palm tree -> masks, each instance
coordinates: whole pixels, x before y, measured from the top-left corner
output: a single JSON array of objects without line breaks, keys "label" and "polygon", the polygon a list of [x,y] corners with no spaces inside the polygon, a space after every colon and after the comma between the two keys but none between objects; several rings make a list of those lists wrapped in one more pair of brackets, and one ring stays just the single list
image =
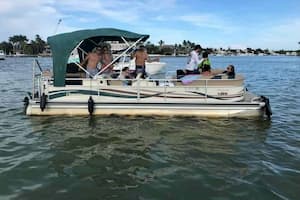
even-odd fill
[{"label": "palm tree", "polygon": [[20,51],[21,49],[23,52],[26,43],[28,40],[26,36],[22,35],[15,35],[11,37],[9,37],[9,42],[13,45],[14,49],[14,53],[16,53],[16,51]]},{"label": "palm tree", "polygon": [[161,40],[157,43],[159,43],[160,49],[161,51],[163,44],[164,46],[164,41]]},{"label": "palm tree", "polygon": [[35,42],[37,46],[37,50],[38,52],[36,53],[42,53],[45,48],[46,44],[46,42],[45,41],[41,39],[41,37],[37,34],[34,42]]},{"label": "palm tree", "polygon": [[184,39],[182,44],[184,48],[187,46],[187,41],[185,40]]},{"label": "palm tree", "polygon": [[174,51],[173,55],[176,56],[177,54],[178,45],[175,43],[174,47]]},{"label": "palm tree", "polygon": [[5,41],[4,41],[0,43],[0,49],[4,50],[7,55],[11,53],[13,49],[13,48],[12,44]]}]

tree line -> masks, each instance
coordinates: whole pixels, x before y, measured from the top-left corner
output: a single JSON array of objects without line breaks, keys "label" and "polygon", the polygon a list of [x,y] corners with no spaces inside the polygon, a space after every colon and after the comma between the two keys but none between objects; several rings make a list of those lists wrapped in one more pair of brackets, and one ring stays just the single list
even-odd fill
[{"label": "tree line", "polygon": [[165,45],[165,42],[162,40],[160,40],[157,45],[154,44],[149,41],[145,44],[145,46],[147,49],[148,53],[152,54],[171,55],[179,55],[188,54],[193,48],[197,44],[188,40],[182,40],[184,41],[180,44],[175,43],[174,45]]},{"label": "tree line", "polygon": [[21,35],[15,35],[8,38],[8,41],[4,41],[0,43],[0,49],[2,49],[7,55],[12,54],[18,54],[37,55],[43,53],[46,48],[47,44],[38,34],[36,35],[34,40],[30,40],[26,37],[28,36],[23,35],[19,34]]},{"label": "tree line", "polygon": [[[145,46],[146,46],[148,53],[152,54],[171,55],[185,55],[189,54],[196,44],[196,43],[192,42],[188,40],[182,40],[184,41],[180,44],[169,45],[165,45],[164,41],[160,40],[157,47],[156,45],[149,42],[147,42]],[[217,48],[211,48],[207,47],[209,48],[203,48],[203,51],[205,51],[210,54],[216,54],[222,51],[223,55],[236,55],[240,53],[243,54],[252,54],[257,55],[259,54],[270,55],[273,53],[272,52],[285,55],[287,53],[296,52],[298,56],[299,54],[300,56],[300,49],[295,51],[293,50],[282,50],[284,49],[273,51],[267,49],[255,48],[257,49],[249,48],[249,47],[245,49],[241,50],[242,49],[233,49],[229,47],[227,49],[223,48],[215,49]],[[298,43],[300,47],[300,42],[298,42]]]},{"label": "tree line", "polygon": [[[0,43],[0,49],[4,50],[7,55],[12,54],[18,54],[36,55],[41,54],[46,50],[47,44],[37,33],[34,40],[30,40],[24,35],[15,35],[8,38],[8,41],[4,41]],[[184,40],[180,45],[180,43],[172,45],[166,45],[164,41],[160,40],[157,46],[149,41],[144,45],[147,49],[148,53],[152,54],[169,55],[186,55],[193,49],[196,44],[188,40]],[[240,50],[239,52],[244,53],[252,53],[257,54],[261,53],[268,54],[270,53],[268,49],[263,50],[259,48],[255,49],[248,48],[244,51]],[[229,54],[236,54],[238,50],[229,48],[225,49],[220,48],[220,50],[227,52]],[[209,53],[215,53],[219,50],[211,48],[203,49]],[[283,50],[275,51],[280,54],[284,54],[289,51]],[[300,56],[300,50],[296,51]],[[300,45],[300,42],[297,43]]]}]

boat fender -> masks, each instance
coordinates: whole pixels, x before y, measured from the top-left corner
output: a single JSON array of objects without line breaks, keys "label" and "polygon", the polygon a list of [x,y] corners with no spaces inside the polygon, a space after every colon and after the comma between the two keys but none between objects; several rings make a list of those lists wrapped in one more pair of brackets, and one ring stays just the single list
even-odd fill
[{"label": "boat fender", "polygon": [[29,104],[29,98],[28,97],[24,97],[23,101],[24,103],[24,112],[26,115],[26,111]]},{"label": "boat fender", "polygon": [[46,95],[43,93],[40,98],[40,108],[42,112],[43,112],[46,107],[47,101],[47,95]]},{"label": "boat fender", "polygon": [[94,111],[94,103],[95,105],[93,98],[92,100],[92,96],[90,96],[88,102],[88,111],[90,115],[92,115]]},{"label": "boat fender", "polygon": [[266,114],[269,119],[272,114],[272,112],[270,104],[269,98],[265,97],[266,96],[261,96],[261,97],[263,101],[264,103],[265,101],[265,114]]}]

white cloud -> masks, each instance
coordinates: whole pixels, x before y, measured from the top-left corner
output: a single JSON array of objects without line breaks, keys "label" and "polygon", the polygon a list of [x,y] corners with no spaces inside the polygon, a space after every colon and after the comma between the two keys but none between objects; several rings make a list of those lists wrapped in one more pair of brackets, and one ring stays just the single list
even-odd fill
[{"label": "white cloud", "polygon": [[47,36],[53,34],[58,18],[62,16],[51,4],[54,2],[50,0],[38,0],[24,1],[18,0],[14,1],[6,0],[2,0],[0,4],[0,14],[1,12],[0,23],[1,28],[0,31],[0,40],[8,40],[8,37],[18,34],[26,35],[30,39],[34,39],[35,34],[40,34],[44,40]]},{"label": "white cloud", "polygon": [[232,32],[237,28],[220,17],[216,15],[210,14],[204,13],[206,14],[197,14],[183,15],[178,18],[180,20],[191,24],[198,27],[206,28],[215,29],[219,31],[227,32],[228,33]]},{"label": "white cloud", "polygon": [[271,26],[266,26],[263,28],[256,30],[255,34],[251,40],[250,42],[256,45],[256,47],[261,47],[263,44],[264,48],[276,49],[299,49],[299,47],[298,43],[300,39],[299,38],[300,22],[300,18],[296,18],[292,19],[289,19],[279,22],[276,23]]},{"label": "white cloud", "polygon": [[300,24],[300,19],[290,19],[280,22],[274,18],[273,26],[260,24],[265,22],[258,21],[257,24],[238,24],[244,19],[242,15],[240,20],[230,19],[231,15],[227,15],[222,12],[209,13],[197,11],[197,8],[192,8],[187,4],[182,5],[175,0],[133,0],[129,1],[119,0],[112,0],[108,1],[100,0],[95,0],[88,3],[81,0],[32,0],[28,1],[20,0],[0,0],[0,41],[7,40],[9,36],[20,34],[26,35],[30,39],[34,39],[35,34],[40,34],[44,40],[48,36],[53,35],[59,19],[64,19],[58,28],[57,33],[72,31],[84,28],[92,28],[102,26],[107,26],[125,29],[141,33],[147,33],[151,35],[151,40],[156,44],[159,40],[163,40],[167,43],[178,43],[184,40],[189,40],[193,42],[198,42],[208,47],[213,46],[249,47],[268,48],[272,49],[277,48],[298,48]]},{"label": "white cloud", "polygon": [[147,14],[149,14],[160,11],[163,11],[174,6],[176,1],[177,0],[164,0],[166,1],[154,0],[142,1],[138,0],[128,1],[119,0],[109,1],[103,2],[105,1],[95,1],[88,3],[84,3],[80,0],[71,0],[69,1],[62,1],[58,3],[64,9],[70,11],[74,11],[74,13],[83,13],[94,14],[94,17],[104,20],[106,20],[100,17],[104,17],[115,20],[115,21],[128,23],[130,24],[142,22]]}]

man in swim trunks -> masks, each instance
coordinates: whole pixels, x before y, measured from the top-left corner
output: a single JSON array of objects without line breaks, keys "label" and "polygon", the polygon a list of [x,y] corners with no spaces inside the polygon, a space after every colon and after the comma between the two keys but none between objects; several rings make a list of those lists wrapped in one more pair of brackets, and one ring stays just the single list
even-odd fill
[{"label": "man in swim trunks", "polygon": [[148,61],[148,55],[144,46],[140,46],[140,48],[136,51],[134,55],[136,68],[136,75],[140,73],[142,73],[142,78],[146,78],[147,74],[146,73],[146,68],[145,63],[147,59]]},{"label": "man in swim trunks", "polygon": [[99,70],[98,70],[97,66],[101,59],[101,50],[99,48],[95,48],[92,52],[87,55],[82,63],[82,64],[86,63],[86,70],[90,73],[85,76],[88,78],[92,78],[97,74]]},{"label": "man in swim trunks", "polygon": [[[101,55],[101,61],[100,59],[101,65],[101,70],[106,69],[102,72],[105,74],[109,76],[113,71],[113,66],[111,62],[113,61],[113,56],[109,48],[110,47],[105,46],[102,48]],[[110,65],[110,66],[107,65],[111,64]]]}]

